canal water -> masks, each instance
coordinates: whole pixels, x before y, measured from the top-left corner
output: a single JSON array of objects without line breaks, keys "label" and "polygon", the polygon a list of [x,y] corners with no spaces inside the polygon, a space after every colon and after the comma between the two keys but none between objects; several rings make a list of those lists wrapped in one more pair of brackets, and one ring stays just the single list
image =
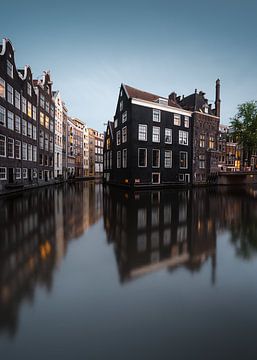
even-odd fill
[{"label": "canal water", "polygon": [[191,190],[171,190],[132,192],[109,187],[103,188],[101,184],[92,182],[81,182],[25,192],[0,201],[0,360],[19,359],[34,360],[83,359],[257,359],[257,188],[206,188]]}]

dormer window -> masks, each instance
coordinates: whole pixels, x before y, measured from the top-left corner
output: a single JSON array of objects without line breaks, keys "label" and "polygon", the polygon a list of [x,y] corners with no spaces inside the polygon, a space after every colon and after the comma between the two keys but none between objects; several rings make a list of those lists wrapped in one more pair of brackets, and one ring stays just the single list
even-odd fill
[{"label": "dormer window", "polygon": [[153,121],[156,122],[160,122],[161,120],[161,111],[156,109],[153,109]]},{"label": "dormer window", "polygon": [[204,111],[207,115],[209,111],[208,112],[209,108],[208,105],[204,105]]},{"label": "dormer window", "polygon": [[7,73],[12,79],[13,77],[13,67],[12,63],[8,60],[7,61]]}]

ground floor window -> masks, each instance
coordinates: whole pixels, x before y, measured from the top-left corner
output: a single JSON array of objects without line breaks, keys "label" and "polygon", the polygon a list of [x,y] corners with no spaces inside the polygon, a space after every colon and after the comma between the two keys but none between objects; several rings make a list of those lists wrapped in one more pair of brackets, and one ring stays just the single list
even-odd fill
[{"label": "ground floor window", "polygon": [[23,179],[27,179],[28,177],[28,169],[27,168],[23,168]]},{"label": "ground floor window", "polygon": [[121,151],[118,151],[117,154],[117,168],[121,168]]},{"label": "ground floor window", "polygon": [[7,169],[3,167],[0,167],[0,180],[6,180],[7,178]]},{"label": "ground floor window", "polygon": [[159,184],[160,182],[160,173],[152,173],[152,183],[155,184]]},{"label": "ground floor window", "polygon": [[180,182],[184,182],[185,181],[185,177],[184,174],[179,174],[179,180]]},{"label": "ground floor window", "polygon": [[187,169],[188,167],[188,153],[186,152],[181,151],[179,154],[179,160],[180,168],[183,169]]},{"label": "ground floor window", "polygon": [[166,151],[165,152],[165,168],[171,168],[172,166],[172,151],[170,150]]},{"label": "ground floor window", "polygon": [[21,179],[21,168],[16,168],[15,173],[16,179]]},{"label": "ground floor window", "polygon": [[199,168],[201,169],[205,169],[205,155],[199,155]]},{"label": "ground floor window", "polygon": [[147,165],[147,149],[143,148],[139,148],[138,151],[138,167],[146,167]]},{"label": "ground floor window", "polygon": [[160,150],[156,149],[153,149],[152,152],[152,167],[159,168],[160,166]]},{"label": "ground floor window", "polygon": [[123,149],[122,154],[122,160],[123,168],[127,168],[127,149]]}]

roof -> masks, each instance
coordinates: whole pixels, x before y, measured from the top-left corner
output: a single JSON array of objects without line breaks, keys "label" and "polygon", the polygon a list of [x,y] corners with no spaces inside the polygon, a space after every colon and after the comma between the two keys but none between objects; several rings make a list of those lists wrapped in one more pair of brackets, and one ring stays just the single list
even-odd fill
[{"label": "roof", "polygon": [[[159,99],[163,99],[168,101],[168,98],[166,97],[161,96],[138,89],[125,84],[123,84],[123,86],[129,98],[134,98],[152,102],[154,102]],[[170,105],[176,107],[180,108],[180,105],[174,101],[172,100],[170,100]]]},{"label": "roof", "polygon": [[[191,111],[203,111],[204,106],[208,106],[209,107],[208,101],[204,96],[205,95],[203,92],[199,92],[199,93],[196,92],[186,97],[182,98],[181,102],[180,100],[180,105],[185,109]],[[212,109],[209,108],[208,111],[209,114],[213,115],[214,113],[214,109],[210,110]]]}]

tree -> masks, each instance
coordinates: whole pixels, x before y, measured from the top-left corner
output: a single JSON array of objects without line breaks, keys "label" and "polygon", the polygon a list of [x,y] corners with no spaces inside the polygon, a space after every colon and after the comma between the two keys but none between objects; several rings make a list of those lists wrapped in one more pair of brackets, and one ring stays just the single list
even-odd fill
[{"label": "tree", "polygon": [[243,147],[243,161],[250,167],[251,156],[253,151],[257,149],[257,101],[251,101],[242,104],[238,106],[238,112],[235,116],[231,121],[231,126],[237,142]]}]

